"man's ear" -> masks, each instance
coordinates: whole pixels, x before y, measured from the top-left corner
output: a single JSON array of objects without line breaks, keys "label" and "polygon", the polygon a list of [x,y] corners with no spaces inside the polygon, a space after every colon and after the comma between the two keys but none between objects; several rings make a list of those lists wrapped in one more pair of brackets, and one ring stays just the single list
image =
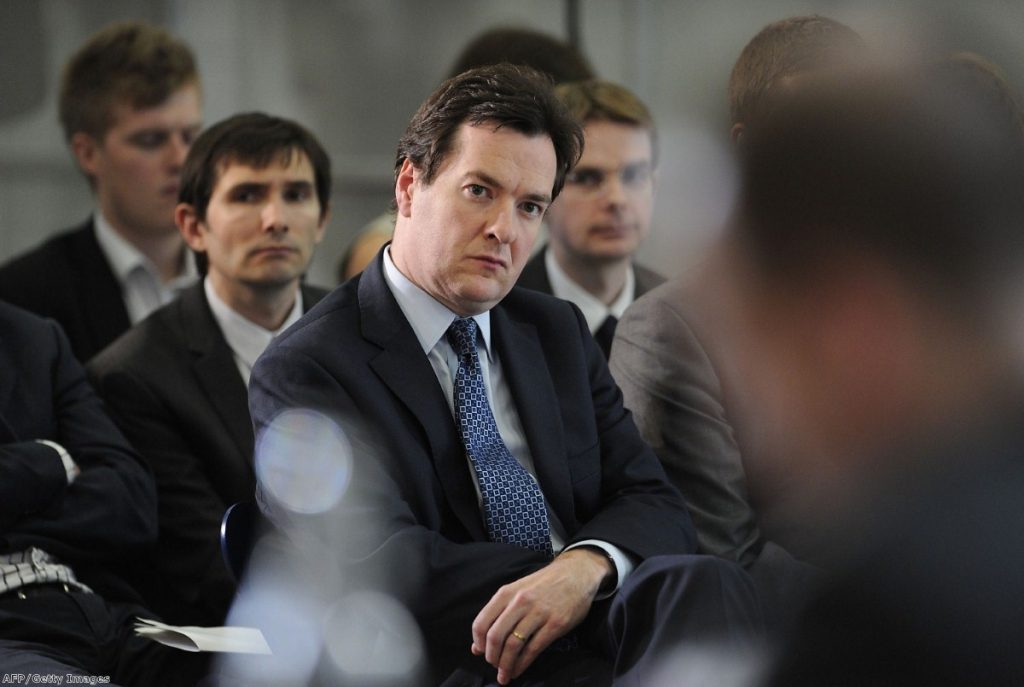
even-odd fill
[{"label": "man's ear", "polygon": [[744,133],[745,125],[741,122],[737,122],[731,127],[730,136],[733,146],[737,147],[740,145],[742,137]]},{"label": "man's ear", "polygon": [[70,147],[72,154],[81,170],[89,177],[95,177],[97,173],[100,143],[92,136],[84,132],[80,131],[74,133],[70,140]]},{"label": "man's ear", "polygon": [[315,243],[319,244],[322,240],[324,235],[326,226],[331,218],[331,213],[332,207],[329,202],[322,214],[322,216],[317,227],[315,237]]},{"label": "man's ear", "polygon": [[201,227],[201,222],[198,217],[195,208],[191,204],[185,203],[179,203],[176,207],[174,213],[175,221],[183,238],[192,250],[196,252],[205,252],[205,233]]},{"label": "man's ear", "polygon": [[396,203],[398,214],[404,217],[411,217],[411,207],[415,184],[419,177],[419,172],[410,160],[407,157],[403,162],[397,177],[395,188]]}]

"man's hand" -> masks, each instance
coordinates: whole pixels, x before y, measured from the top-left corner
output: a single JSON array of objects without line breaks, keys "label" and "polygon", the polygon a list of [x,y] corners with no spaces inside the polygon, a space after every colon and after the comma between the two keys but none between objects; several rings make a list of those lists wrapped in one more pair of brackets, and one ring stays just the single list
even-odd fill
[{"label": "man's hand", "polygon": [[477,616],[472,624],[473,644],[470,650],[477,655],[484,655],[487,661],[498,669],[497,682],[503,686],[522,674],[545,648],[578,625],[585,617],[602,582],[616,573],[612,562],[600,551],[583,546],[562,553],[547,566],[530,575],[500,588]]}]

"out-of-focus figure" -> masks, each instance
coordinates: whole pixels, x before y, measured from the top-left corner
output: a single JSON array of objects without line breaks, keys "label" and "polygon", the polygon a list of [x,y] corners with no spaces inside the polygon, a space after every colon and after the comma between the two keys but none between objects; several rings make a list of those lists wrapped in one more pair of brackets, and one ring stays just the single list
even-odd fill
[{"label": "out-of-focus figure", "polygon": [[625,87],[609,82],[595,80],[559,85],[555,92],[584,128],[584,149],[580,160],[567,177],[565,190],[545,215],[550,241],[525,267],[517,285],[548,293],[574,303],[583,313],[592,334],[607,358],[610,352],[618,319],[635,299],[664,281],[663,276],[633,261],[634,254],[649,233],[655,192],[657,154],[654,122],[645,104]]},{"label": "out-of-focus figure", "polygon": [[800,485],[802,515],[831,545],[828,585],[808,607],[773,671],[772,685],[898,684],[1014,685],[1024,673],[1020,628],[1024,622],[1024,540],[1018,534],[1024,525],[1024,372],[1019,324],[1024,282],[1024,166],[1018,126],[986,91],[942,68],[912,70],[875,69],[809,78],[773,102],[764,119],[744,132],[740,198],[725,262],[719,274],[734,306],[727,312],[742,334],[734,340],[743,374],[753,388],[773,451]]},{"label": "out-of-focus figure", "polygon": [[57,321],[67,333],[76,357],[83,362],[197,279],[195,264],[173,222],[179,187],[179,178],[186,154],[201,125],[199,80],[192,51],[179,39],[160,28],[136,21],[110,25],[90,38],[69,61],[63,70],[59,106],[61,123],[72,156],[89,183],[97,207],[92,217],[80,226],[61,233],[0,268],[0,298]]},{"label": "out-of-focus figure", "polygon": [[[759,410],[749,406],[742,381],[716,327],[720,320],[711,275],[700,272],[668,282],[640,299],[625,312],[617,330],[610,367],[645,439],[653,446],[673,483],[684,493],[696,527],[702,551],[738,562],[755,578],[770,625],[781,626],[797,611],[815,572],[800,560],[807,557],[800,526],[791,526],[784,511],[790,487],[765,475],[763,443],[745,417]],[[769,95],[791,85],[800,75],[840,61],[863,47],[860,37],[849,27],[822,16],[797,16],[770,23],[749,41],[734,65],[728,86],[732,142],[741,147],[745,130],[762,118]]]}]

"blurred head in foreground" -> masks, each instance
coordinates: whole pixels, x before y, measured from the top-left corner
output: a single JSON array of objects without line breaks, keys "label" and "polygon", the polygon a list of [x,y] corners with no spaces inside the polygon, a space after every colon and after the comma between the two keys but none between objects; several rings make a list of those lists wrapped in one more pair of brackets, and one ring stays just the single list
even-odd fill
[{"label": "blurred head in foreground", "polygon": [[772,94],[799,74],[840,64],[864,48],[863,40],[854,30],[835,20],[818,15],[790,17],[770,23],[755,35],[744,48],[731,71],[728,86],[731,132],[733,142],[739,142],[746,126],[759,118],[763,106]]},{"label": "blurred head in foreground", "polygon": [[858,484],[907,468],[892,457],[916,455],[899,447],[919,447],[980,422],[1017,378],[1016,342],[1010,331],[1024,248],[1024,177],[1017,129],[992,101],[935,66],[910,72],[877,68],[809,75],[772,101],[760,123],[746,132],[741,165],[742,187],[731,237],[731,256],[722,280],[735,296],[733,313],[742,333],[739,357],[777,449],[796,462],[787,469],[816,494],[850,495]]}]

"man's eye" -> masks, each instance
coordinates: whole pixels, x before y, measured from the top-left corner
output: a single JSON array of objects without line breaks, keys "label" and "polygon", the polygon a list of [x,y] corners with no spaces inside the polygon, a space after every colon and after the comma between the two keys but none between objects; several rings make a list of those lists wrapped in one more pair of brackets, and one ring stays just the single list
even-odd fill
[{"label": "man's eye", "polygon": [[469,184],[466,188],[468,194],[474,197],[485,197],[487,194],[487,188],[481,185],[477,184]]},{"label": "man's eye", "polygon": [[261,193],[256,189],[244,188],[238,190],[232,195],[232,199],[236,202],[247,203],[255,202],[261,198]]},{"label": "man's eye", "polygon": [[567,180],[569,183],[581,186],[585,188],[596,188],[601,186],[604,181],[604,174],[597,170],[579,170],[569,174]]},{"label": "man's eye", "polygon": [[189,147],[195,140],[199,132],[199,128],[192,128],[182,131],[181,135],[183,143]]},{"label": "man's eye", "polygon": [[293,189],[289,189],[285,191],[284,196],[285,200],[292,202],[301,202],[309,199],[312,194],[310,189],[306,188],[295,188]]},{"label": "man's eye", "polygon": [[167,142],[168,138],[168,132],[145,132],[134,135],[129,140],[133,146],[146,150],[153,150],[159,148]]},{"label": "man's eye", "polygon": [[650,169],[648,165],[644,164],[626,166],[621,173],[621,179],[624,185],[639,186],[646,182],[650,176]]},{"label": "man's eye", "polygon": [[526,202],[521,205],[523,212],[532,217],[539,217],[543,215],[544,211],[544,207],[535,202]]}]

